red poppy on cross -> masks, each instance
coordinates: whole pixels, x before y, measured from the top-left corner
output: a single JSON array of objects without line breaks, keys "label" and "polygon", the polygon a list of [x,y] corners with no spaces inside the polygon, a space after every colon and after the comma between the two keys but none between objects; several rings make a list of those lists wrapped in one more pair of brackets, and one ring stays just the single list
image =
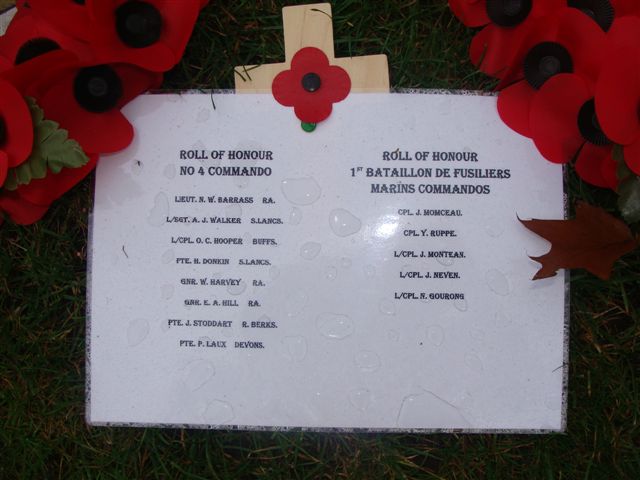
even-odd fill
[{"label": "red poppy on cross", "polygon": [[283,16],[285,55],[285,63],[269,64],[254,66],[240,66],[235,68],[235,85],[237,93],[271,93],[273,81],[278,74],[291,68],[291,62],[298,51],[306,47],[314,47],[323,51],[331,64],[343,68],[348,74],[351,81],[351,92],[384,93],[389,91],[390,86],[387,59],[386,55],[377,55],[343,58],[335,58],[331,6],[328,2],[298,6],[283,7]]}]

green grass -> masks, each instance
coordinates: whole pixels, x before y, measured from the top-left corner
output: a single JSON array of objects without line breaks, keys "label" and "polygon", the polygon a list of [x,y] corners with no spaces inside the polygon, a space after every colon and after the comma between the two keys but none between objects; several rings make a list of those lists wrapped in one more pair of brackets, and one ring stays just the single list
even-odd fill
[{"label": "green grass", "polygon": [[[622,259],[609,283],[578,270],[572,274],[570,380],[567,435],[351,435],[296,433],[254,433],[140,429],[88,428],[84,420],[85,279],[87,240],[87,213],[91,210],[91,179],[57,202],[43,221],[31,227],[4,225],[0,230],[0,479],[62,478],[333,479],[423,478],[428,479],[640,479],[640,358],[639,354],[640,256],[637,252]],[[411,0],[360,2],[346,0],[333,3],[337,56],[385,53],[389,56],[392,84],[397,87],[488,89],[493,83],[473,70],[467,61],[466,50],[472,34],[448,13],[445,1]],[[279,1],[213,1],[202,15],[183,63],[167,76],[166,88],[232,88],[234,66],[283,60]],[[614,195],[587,187],[572,176],[570,184],[571,199],[595,200],[614,212]]]}]

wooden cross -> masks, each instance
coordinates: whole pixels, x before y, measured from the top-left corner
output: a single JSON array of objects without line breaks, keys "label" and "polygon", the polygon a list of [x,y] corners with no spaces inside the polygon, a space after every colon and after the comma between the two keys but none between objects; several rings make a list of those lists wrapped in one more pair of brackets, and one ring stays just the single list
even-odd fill
[{"label": "wooden cross", "polygon": [[234,68],[235,76],[235,87],[237,93],[270,93],[273,80],[277,74],[290,68],[291,60],[297,51],[305,47],[315,47],[321,49],[328,57],[330,64],[340,66],[349,74],[352,86],[351,91],[372,93],[377,92],[388,93],[390,88],[388,64],[386,55],[378,55],[342,58],[335,58],[331,6],[328,2],[308,5],[284,7],[283,12],[284,42],[285,46],[285,63],[254,66],[242,66]]}]

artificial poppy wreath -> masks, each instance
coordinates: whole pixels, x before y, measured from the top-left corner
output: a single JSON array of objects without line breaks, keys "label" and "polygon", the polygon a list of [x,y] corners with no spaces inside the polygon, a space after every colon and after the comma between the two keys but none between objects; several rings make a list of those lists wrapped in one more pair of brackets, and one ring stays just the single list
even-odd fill
[{"label": "artificial poppy wreath", "polygon": [[[179,63],[199,12],[208,0],[18,0],[16,15],[0,41],[0,223],[6,215],[17,223],[28,224],[42,217],[52,202],[76,184],[95,167],[101,155],[126,148],[133,139],[133,127],[119,110],[136,96],[161,84],[162,73]],[[618,192],[620,210],[627,223],[640,223],[640,1],[630,0],[448,0],[453,11],[467,26],[483,28],[473,39],[469,52],[474,65],[499,81],[498,113],[513,130],[530,138],[544,157],[553,162],[573,165],[578,176],[586,182]],[[329,116],[335,104],[348,96],[352,81],[342,68],[331,65],[323,51],[313,48],[302,48],[293,58],[290,69],[281,73],[273,80],[272,93],[280,104],[292,107],[308,132]],[[614,230],[625,233],[617,239],[626,245],[639,239],[616,224]]]},{"label": "artificial poppy wreath", "polygon": [[80,1],[58,0],[20,0],[17,4],[17,12],[4,35],[0,37],[0,224],[6,215],[18,224],[30,224],[40,219],[54,201],[78,183],[95,168],[101,154],[112,153],[126,148],[133,139],[134,129],[119,109],[143,92],[160,86],[163,73],[178,64],[190,37],[200,10],[208,0],[92,0]]},{"label": "artificial poppy wreath", "polygon": [[12,84],[0,78],[0,183],[4,184],[9,170],[25,162],[31,152],[33,141],[33,136],[32,120],[29,108],[22,95]]},{"label": "artificial poppy wreath", "polygon": [[[452,11],[467,26],[484,28],[473,38],[470,50],[471,61],[482,71],[498,79],[498,112],[503,121],[516,132],[532,139],[542,156],[551,162],[571,165],[582,180],[592,185],[614,190],[618,194],[620,211],[627,224],[640,224],[640,1],[629,0],[448,0]],[[614,217],[599,215],[600,219],[607,218],[612,231],[625,233],[608,244],[594,246],[592,239],[597,236],[581,230],[559,257],[557,245],[567,246],[566,228],[563,222],[554,223],[555,231],[544,237],[551,240],[555,258],[554,269],[543,263],[543,270],[550,275],[563,265],[575,267],[575,252],[579,250],[605,248],[618,243],[639,245],[640,239]],[[605,278],[611,269],[590,269]],[[625,253],[630,250],[626,247],[619,252]]]}]

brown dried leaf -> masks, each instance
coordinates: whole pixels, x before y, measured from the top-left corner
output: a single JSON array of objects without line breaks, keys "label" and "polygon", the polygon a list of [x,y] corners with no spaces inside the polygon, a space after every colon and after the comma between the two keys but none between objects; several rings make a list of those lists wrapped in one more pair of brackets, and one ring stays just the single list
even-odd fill
[{"label": "brown dried leaf", "polygon": [[551,242],[551,250],[545,255],[531,258],[543,266],[534,276],[534,280],[555,276],[558,269],[564,268],[568,269],[583,268],[604,280],[609,279],[614,263],[621,257],[639,246],[639,239],[635,237],[625,223],[607,213],[602,209],[580,201],[576,209],[576,218],[572,220],[520,220],[527,228]]}]

